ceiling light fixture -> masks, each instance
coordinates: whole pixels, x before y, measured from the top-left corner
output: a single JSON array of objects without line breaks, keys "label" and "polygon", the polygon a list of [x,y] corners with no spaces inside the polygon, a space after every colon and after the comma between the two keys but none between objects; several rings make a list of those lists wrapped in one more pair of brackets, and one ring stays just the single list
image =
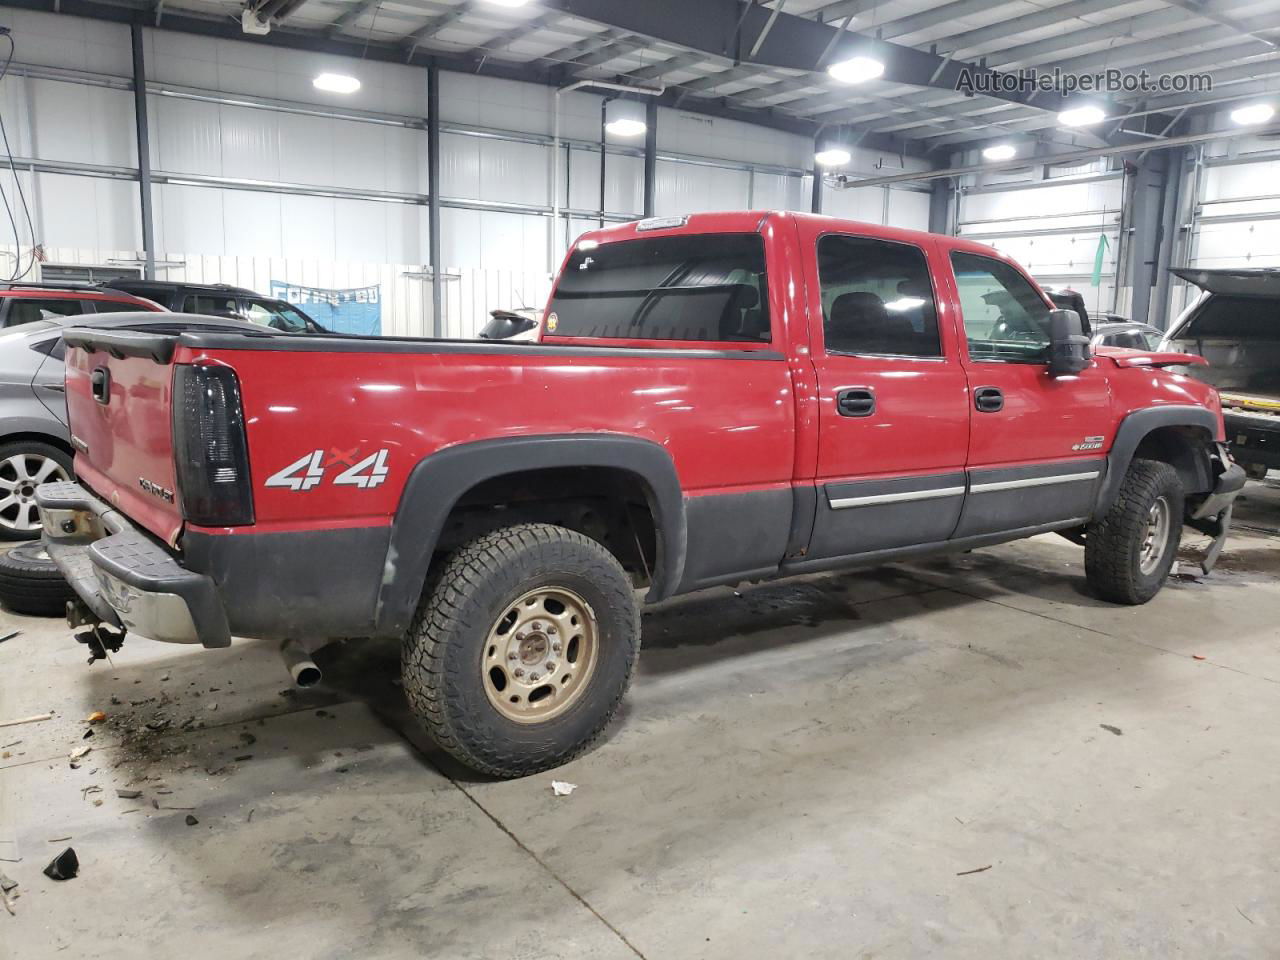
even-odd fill
[{"label": "ceiling light fixture", "polygon": [[996,161],[1001,161],[1011,159],[1015,156],[1017,152],[1015,146],[1008,144],[997,144],[985,148],[982,152],[983,157],[989,160]]},{"label": "ceiling light fixture", "polygon": [[605,129],[611,134],[621,137],[637,137],[644,134],[647,130],[647,126],[644,122],[628,118],[621,118],[608,122]]},{"label": "ceiling light fixture", "polygon": [[1230,117],[1233,122],[1239,125],[1254,125],[1266,123],[1275,115],[1275,108],[1265,103],[1259,103],[1237,108],[1231,112]]},{"label": "ceiling light fixture", "polygon": [[638,101],[619,98],[607,100],[604,107],[605,113],[605,131],[614,136],[624,138],[633,138],[641,136],[647,133],[646,106]]},{"label": "ceiling light fixture", "polygon": [[361,83],[358,78],[344,74],[328,73],[322,73],[314,78],[313,85],[316,89],[328,92],[343,94],[351,94],[360,89]]},{"label": "ceiling light fixture", "polygon": [[885,64],[871,57],[863,56],[856,56],[849,59],[830,65],[827,71],[832,78],[842,83],[849,84],[858,84],[880,77],[885,71]]},{"label": "ceiling light fixture", "polygon": [[1066,126],[1075,127],[1092,125],[1100,122],[1106,118],[1106,112],[1101,108],[1094,105],[1086,105],[1065,110],[1058,114],[1058,121]]},{"label": "ceiling light fixture", "polygon": [[510,8],[516,8],[521,7],[527,4],[529,0],[486,0],[489,4]]},{"label": "ceiling light fixture", "polygon": [[814,158],[817,165],[825,167],[835,167],[844,166],[850,163],[852,158],[850,152],[842,148],[832,147],[817,152]]}]

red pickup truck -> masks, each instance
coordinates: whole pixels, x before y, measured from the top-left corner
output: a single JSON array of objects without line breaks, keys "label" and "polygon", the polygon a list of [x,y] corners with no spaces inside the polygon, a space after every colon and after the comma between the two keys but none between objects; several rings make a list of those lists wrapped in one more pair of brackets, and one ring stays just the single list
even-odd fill
[{"label": "red pickup truck", "polygon": [[1116,350],[1092,357],[1079,315],[1058,310],[1009,258],[971,241],[801,214],[743,212],[644,221],[585,234],[569,253],[545,313],[541,342],[521,344],[295,334],[190,332],[161,335],[81,329],[68,333],[66,390],[79,482],[45,485],[38,493],[47,548],[80,596],[68,616],[97,654],[128,630],[153,639],[226,647],[233,635],[308,642],[340,637],[402,637],[404,687],[417,714],[441,745],[473,768],[504,777],[540,771],[580,753],[605,727],[625,692],[639,648],[638,590],[651,602],[705,587],[957,551],[1056,530],[1084,545],[1088,583],[1101,598],[1141,604],[1157,593],[1174,560],[1184,522],[1222,539],[1244,474],[1226,455],[1218,396],[1212,387],[1163,368],[1200,358]]}]

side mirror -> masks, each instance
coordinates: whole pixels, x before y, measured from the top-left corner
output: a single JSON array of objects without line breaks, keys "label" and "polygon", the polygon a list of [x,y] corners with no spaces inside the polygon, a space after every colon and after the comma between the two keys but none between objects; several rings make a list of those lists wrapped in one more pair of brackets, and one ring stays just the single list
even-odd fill
[{"label": "side mirror", "polygon": [[1072,310],[1058,309],[1050,312],[1050,342],[1048,368],[1050,376],[1059,376],[1076,374],[1087,368],[1091,361],[1090,338],[1086,334],[1083,321],[1078,313]]}]

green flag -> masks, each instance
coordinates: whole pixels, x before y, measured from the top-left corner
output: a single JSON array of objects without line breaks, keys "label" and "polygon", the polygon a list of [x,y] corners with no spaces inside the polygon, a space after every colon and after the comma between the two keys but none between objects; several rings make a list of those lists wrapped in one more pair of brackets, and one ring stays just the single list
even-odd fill
[{"label": "green flag", "polygon": [[1092,276],[1092,286],[1097,288],[1100,284],[1103,266],[1104,256],[1109,247],[1105,234],[1100,234],[1096,252]]}]

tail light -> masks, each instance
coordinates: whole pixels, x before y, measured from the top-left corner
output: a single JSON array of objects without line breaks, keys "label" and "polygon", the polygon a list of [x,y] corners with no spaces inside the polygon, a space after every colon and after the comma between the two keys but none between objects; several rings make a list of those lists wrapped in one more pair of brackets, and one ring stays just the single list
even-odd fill
[{"label": "tail light", "polygon": [[190,522],[205,526],[249,525],[254,522],[253,502],[240,390],[237,376],[231,368],[209,365],[183,365],[176,368],[174,385],[173,426],[175,464],[183,515]]}]

